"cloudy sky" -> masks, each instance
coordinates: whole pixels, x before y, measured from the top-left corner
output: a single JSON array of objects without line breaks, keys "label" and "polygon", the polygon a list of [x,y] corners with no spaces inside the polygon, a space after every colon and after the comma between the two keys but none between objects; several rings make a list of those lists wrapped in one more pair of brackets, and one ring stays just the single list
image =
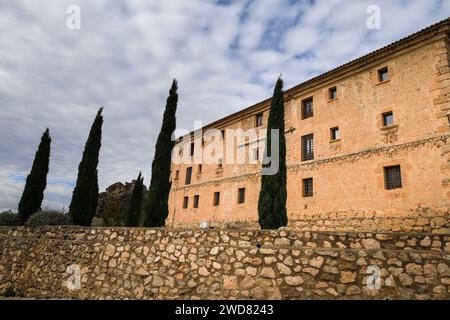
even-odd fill
[{"label": "cloudy sky", "polygon": [[[159,131],[164,104],[173,77],[179,79],[178,127],[192,130],[194,121],[201,121],[205,124],[269,97],[275,80],[281,72],[288,88],[445,18],[450,14],[450,0],[410,0],[363,1],[337,0],[242,0],[188,0],[88,0],[84,1],[70,0],[0,0],[0,209],[16,209],[41,135],[46,127],[50,128],[53,139],[47,189],[43,207],[60,209],[69,204],[84,144],[97,109],[104,105],[104,129],[99,170],[100,190],[117,181],[131,181],[141,169],[148,185],[155,140]],[[377,5],[381,10],[381,30],[367,29],[367,7]],[[74,21],[66,9],[73,4],[80,8],[81,25],[79,30],[67,27],[67,20]]]}]

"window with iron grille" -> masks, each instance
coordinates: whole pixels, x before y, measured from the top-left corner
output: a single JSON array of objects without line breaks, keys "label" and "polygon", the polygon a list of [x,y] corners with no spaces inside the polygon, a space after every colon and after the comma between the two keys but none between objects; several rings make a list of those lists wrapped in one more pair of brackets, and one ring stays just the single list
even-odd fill
[{"label": "window with iron grille", "polygon": [[187,209],[188,207],[188,198],[186,195],[183,200],[183,209]]},{"label": "window with iron grille", "polygon": [[263,115],[262,113],[257,115],[256,116],[256,127],[259,127],[263,125]]},{"label": "window with iron grille", "polygon": [[242,204],[245,203],[245,188],[239,188],[238,191],[238,204]]},{"label": "window with iron grille", "polygon": [[314,138],[313,134],[308,134],[310,135],[302,136],[302,161],[314,160]]},{"label": "window with iron grille", "polygon": [[198,167],[198,173],[202,173],[202,164],[199,164]]},{"label": "window with iron grille", "polygon": [[383,68],[379,70],[378,69],[378,74],[379,82],[383,82],[389,80],[389,74],[388,69],[389,68],[385,67]]},{"label": "window with iron grille", "polygon": [[332,100],[337,99],[337,87],[332,87],[334,88],[330,88],[329,91],[329,100]]},{"label": "window with iron grille", "polygon": [[312,117],[313,117],[313,98],[310,98],[302,101],[302,119],[306,119]]},{"label": "window with iron grille", "polygon": [[313,178],[306,178],[308,179],[303,179],[303,197],[313,197]]},{"label": "window with iron grille", "polygon": [[185,184],[187,185],[191,184],[192,172],[192,167],[188,167],[186,170],[186,175]]},{"label": "window with iron grille", "polygon": [[193,208],[198,208],[199,206],[199,195],[194,195]]},{"label": "window with iron grille", "polygon": [[220,192],[215,192],[214,194],[213,205],[215,206],[219,206],[220,200]]},{"label": "window with iron grille", "polygon": [[175,180],[178,180],[179,178],[179,170],[176,170],[175,173]]},{"label": "window with iron grille", "polygon": [[340,132],[339,127],[333,127],[335,128],[331,128],[330,131],[331,140],[333,141],[335,140],[339,140],[340,138]]},{"label": "window with iron grille", "polygon": [[383,126],[390,126],[394,124],[394,121],[393,112],[387,112],[382,114],[382,122]]},{"label": "window with iron grille", "polygon": [[402,188],[401,169],[399,165],[396,166],[384,167],[385,182],[385,186],[387,190],[397,189],[398,188]]}]

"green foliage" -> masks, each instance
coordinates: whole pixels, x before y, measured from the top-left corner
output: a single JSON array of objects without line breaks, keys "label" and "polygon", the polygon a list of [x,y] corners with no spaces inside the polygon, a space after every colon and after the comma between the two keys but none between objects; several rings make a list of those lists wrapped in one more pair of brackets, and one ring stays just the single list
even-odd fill
[{"label": "green foliage", "polygon": [[40,143],[33,162],[32,168],[27,178],[24,190],[18,206],[18,211],[20,219],[24,222],[35,212],[39,211],[44,197],[44,192],[47,182],[47,176],[49,169],[49,163],[51,139],[48,127],[42,136]]},{"label": "green foliage", "polygon": [[[279,129],[279,168],[277,173],[273,175],[261,175],[261,189],[258,202],[259,223],[262,229],[277,229],[287,225],[286,198],[287,200],[286,177],[287,173],[286,166],[286,151],[284,113],[284,103],[283,82],[280,77],[276,84],[272,98],[267,131],[266,148],[265,157],[270,156],[271,148],[271,129]],[[264,161],[263,168],[270,167],[271,163]]]},{"label": "green foliage", "polygon": [[121,203],[119,200],[111,198],[106,203],[103,214],[102,213],[103,221],[103,225],[106,227],[120,227],[124,225],[125,216],[125,212]]},{"label": "green foliage", "polygon": [[10,211],[5,211],[0,213],[0,226],[19,226],[24,224],[18,214],[14,213]]},{"label": "green foliage", "polygon": [[2,294],[2,296],[7,297],[16,297],[16,293],[13,287],[11,286],[10,286],[6,288]]},{"label": "green foliage", "polygon": [[102,113],[103,108],[100,108],[92,125],[84,150],[82,159],[79,165],[77,182],[73,192],[71,203],[69,209],[69,213],[74,223],[78,225],[86,226],[90,226],[95,215],[98,202],[98,174],[97,169],[101,142],[103,118]]},{"label": "green foliage", "polygon": [[137,178],[131,197],[126,217],[126,221],[125,226],[130,227],[137,227],[139,224],[142,206],[143,194],[144,189],[143,180],[144,180],[140,172]]},{"label": "green foliage", "polygon": [[176,127],[176,112],[178,100],[177,90],[178,90],[177,82],[174,78],[167,100],[161,130],[158,137],[155,149],[155,155],[152,164],[152,174],[147,201],[145,209],[144,226],[149,227],[163,227],[168,216],[168,199],[171,186],[170,179],[171,154],[174,146],[174,141],[172,141],[172,135]]},{"label": "green foliage", "polygon": [[27,226],[38,227],[36,226],[63,225],[72,225],[71,219],[68,214],[65,214],[61,212],[55,211],[41,211],[34,214],[30,217],[26,223]]}]

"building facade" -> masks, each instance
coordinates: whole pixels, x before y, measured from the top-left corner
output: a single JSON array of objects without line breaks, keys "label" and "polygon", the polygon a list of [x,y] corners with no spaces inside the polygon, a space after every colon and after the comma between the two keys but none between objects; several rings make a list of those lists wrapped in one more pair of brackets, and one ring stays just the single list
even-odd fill
[{"label": "building facade", "polygon": [[[450,18],[410,36],[285,91],[286,157],[288,169],[287,178],[287,208],[289,221],[314,219],[320,216],[344,216],[350,212],[354,217],[372,215],[378,216],[415,215],[420,208],[434,208],[447,217],[450,197],[450,84],[449,53]],[[170,195],[168,225],[184,222],[219,221],[258,221],[257,205],[260,188],[260,164],[234,164],[220,161],[210,164],[201,161],[172,164],[172,187]],[[267,125],[270,100],[266,100],[215,122],[203,128],[203,132],[213,128],[219,130],[225,145],[228,130],[262,128]],[[174,154],[193,156],[209,145],[195,132],[179,139],[174,149]],[[260,145],[262,138],[235,145],[244,149],[248,159],[261,159],[263,150],[256,151],[254,145]]]}]

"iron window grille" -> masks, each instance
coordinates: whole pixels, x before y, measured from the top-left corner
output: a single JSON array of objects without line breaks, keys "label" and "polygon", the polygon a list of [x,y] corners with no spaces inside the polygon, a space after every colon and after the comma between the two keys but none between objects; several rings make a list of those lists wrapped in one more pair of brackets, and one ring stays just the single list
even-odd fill
[{"label": "iron window grille", "polygon": [[391,190],[395,189],[402,188],[401,169],[399,165],[395,166],[387,167],[384,168],[385,182],[385,186],[387,190]]},{"label": "iron window grille", "polygon": [[238,204],[242,204],[245,203],[245,188],[239,188],[238,191]]},{"label": "iron window grille", "polygon": [[306,178],[308,179],[303,179],[303,197],[313,197],[313,178]]},{"label": "iron window grille", "polygon": [[220,192],[215,192],[214,195],[213,205],[215,206],[219,206],[220,202]]},{"label": "iron window grille", "polygon": [[302,102],[302,119],[306,119],[314,116],[313,108],[313,98],[311,98],[303,101]]},{"label": "iron window grille", "polygon": [[186,174],[185,185],[189,185],[191,184],[192,172],[192,167],[188,167],[186,170]]},{"label": "iron window grille", "polygon": [[199,195],[195,195],[194,198],[193,204],[193,208],[198,208],[199,206]]},{"label": "iron window grille", "polygon": [[314,138],[313,134],[308,134],[310,135],[303,136],[302,139],[302,161],[314,160]]}]

